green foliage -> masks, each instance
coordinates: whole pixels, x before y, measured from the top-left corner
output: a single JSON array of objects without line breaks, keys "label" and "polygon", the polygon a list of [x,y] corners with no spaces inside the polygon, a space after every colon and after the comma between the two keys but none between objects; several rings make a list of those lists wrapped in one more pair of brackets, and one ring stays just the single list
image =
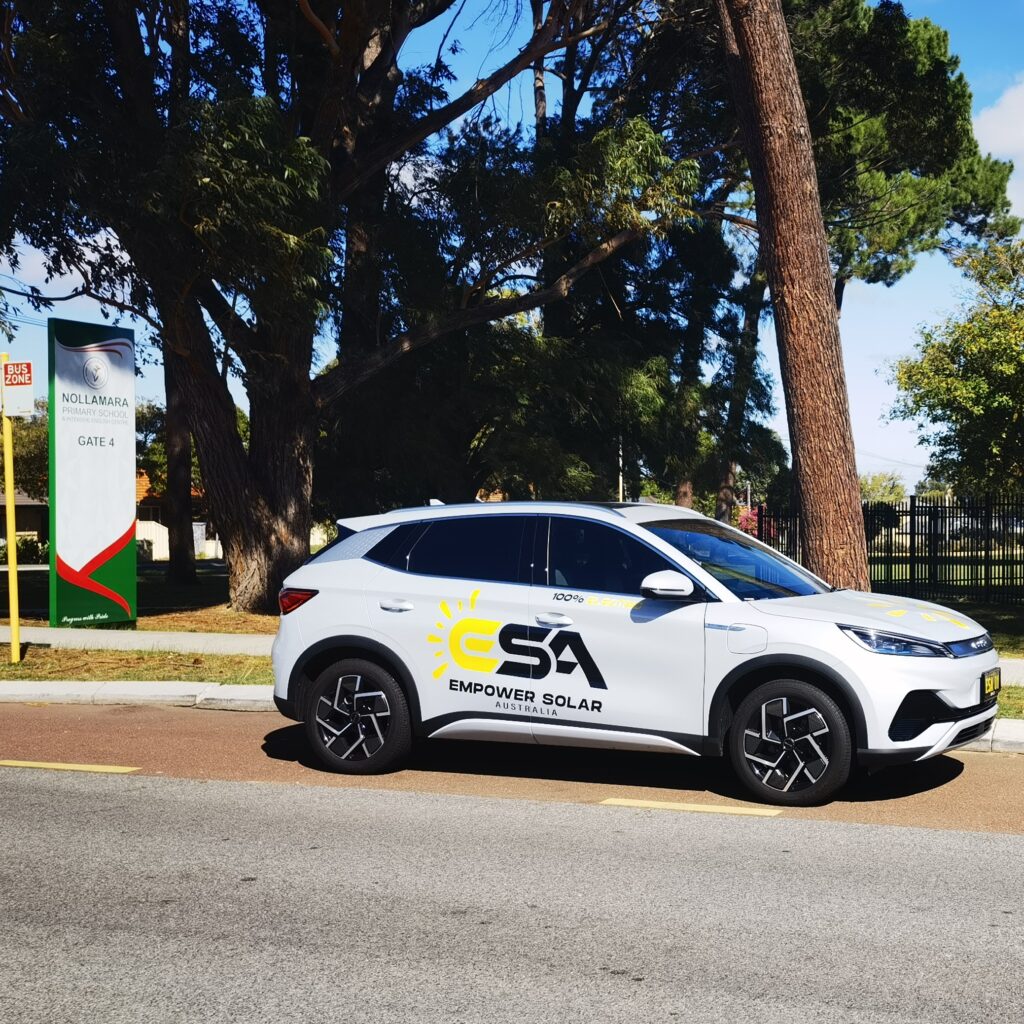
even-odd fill
[{"label": "green foliage", "polygon": [[920,480],[915,486],[914,494],[918,497],[934,501],[946,500],[952,493],[952,486],[943,479],[928,475]]},{"label": "green foliage", "polygon": [[265,322],[275,323],[282,316],[292,316],[296,307],[318,317],[323,311],[324,283],[332,258],[321,216],[329,166],[307,138],[291,136],[288,123],[273,99],[247,96],[220,101],[193,103],[191,132],[181,154],[172,190],[150,200],[154,213],[161,218],[169,217],[174,207],[185,212],[186,220],[220,282],[247,295],[250,307]]},{"label": "green foliage", "polygon": [[[16,543],[16,552],[19,565],[40,565],[47,564],[49,560],[49,545],[46,541],[41,542],[29,537],[18,537]],[[0,540],[0,564],[6,565],[7,557],[7,545],[6,540]]]},{"label": "green foliage", "polygon": [[860,488],[860,494],[862,501],[896,503],[904,501],[906,497],[906,489],[900,474],[893,472],[878,472],[871,474],[861,474],[859,478]]},{"label": "green foliage", "polygon": [[992,488],[1000,490],[1024,484],[1024,422],[1020,400],[1024,392],[1024,242],[1013,241],[963,249],[954,260],[973,285],[973,296],[961,311],[939,324],[924,330],[915,355],[895,363],[894,380],[901,394],[892,415],[916,421],[922,426],[921,442],[936,448],[929,471],[963,490]]},{"label": "green foliage", "polygon": [[11,418],[15,464],[15,486],[36,501],[48,501],[49,471],[49,446],[47,408],[48,402],[39,399],[35,403],[35,414],[29,418]]},{"label": "green foliage", "polygon": [[697,166],[693,160],[674,160],[666,150],[665,141],[643,118],[633,118],[622,124],[602,128],[580,147],[571,166],[560,168],[554,176],[552,195],[546,207],[549,234],[558,237],[574,230],[583,230],[593,238],[625,230],[664,232],[671,224],[692,217],[693,196],[697,180]]},{"label": "green foliage", "polygon": [[969,235],[1016,232],[1020,222],[1009,215],[1006,186],[1012,165],[980,155],[972,133],[970,89],[948,47],[948,34],[929,20],[908,18],[901,4],[884,0],[876,5],[857,0],[793,0],[790,21],[804,94],[812,123],[820,191],[834,265],[841,282],[857,277],[869,283],[892,284],[912,268],[918,254],[939,247],[945,230],[954,228]]}]

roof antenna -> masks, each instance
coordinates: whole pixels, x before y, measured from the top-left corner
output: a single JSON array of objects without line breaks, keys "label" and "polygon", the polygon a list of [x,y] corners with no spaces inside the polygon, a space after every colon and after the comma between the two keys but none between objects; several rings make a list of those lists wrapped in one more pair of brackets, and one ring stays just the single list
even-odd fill
[{"label": "roof antenna", "polygon": [[442,506],[446,503],[436,498],[430,498],[428,502],[428,506]]}]

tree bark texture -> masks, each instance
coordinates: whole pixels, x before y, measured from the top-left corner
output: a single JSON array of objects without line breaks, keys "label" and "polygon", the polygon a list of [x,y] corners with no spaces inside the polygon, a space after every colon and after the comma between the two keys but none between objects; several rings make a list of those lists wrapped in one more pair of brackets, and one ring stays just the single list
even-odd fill
[{"label": "tree bark texture", "polygon": [[864,530],[835,297],[817,185],[809,126],[780,0],[717,0],[729,72],[754,186],[760,239],[773,305],[790,434],[803,515],[803,550],[806,567],[833,585],[862,590],[870,589]]},{"label": "tree bark texture", "polygon": [[[164,360],[180,388],[188,394],[187,417],[196,450],[212,520],[222,540],[229,579],[229,602],[236,611],[275,612],[276,595],[285,577],[307,558],[311,520],[312,466],[311,442],[315,426],[306,361],[264,358],[247,369],[250,401],[250,440],[247,452],[238,431],[235,405],[219,370],[209,330],[197,300],[173,289],[170,294],[156,291],[156,303],[165,334]],[[296,330],[311,337],[309,330],[298,324]]]}]

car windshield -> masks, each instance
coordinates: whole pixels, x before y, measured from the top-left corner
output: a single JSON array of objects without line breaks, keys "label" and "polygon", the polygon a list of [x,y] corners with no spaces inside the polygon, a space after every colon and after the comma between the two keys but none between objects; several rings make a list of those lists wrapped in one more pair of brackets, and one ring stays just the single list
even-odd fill
[{"label": "car windshield", "polygon": [[809,595],[825,592],[827,588],[817,580],[782,558],[774,551],[761,543],[715,521],[703,519],[665,520],[648,521],[641,525],[686,555],[741,599],[754,600]]}]

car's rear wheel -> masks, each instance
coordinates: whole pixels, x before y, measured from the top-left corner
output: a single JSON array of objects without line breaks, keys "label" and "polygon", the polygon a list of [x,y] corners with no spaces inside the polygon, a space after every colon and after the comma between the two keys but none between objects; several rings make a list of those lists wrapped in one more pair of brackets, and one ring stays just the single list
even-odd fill
[{"label": "car's rear wheel", "polygon": [[852,746],[849,725],[842,711],[830,696],[816,686],[799,680],[778,680],[760,685],[744,699],[735,712],[729,738],[729,753],[734,770],[742,783],[759,800],[781,805],[804,806],[826,802],[848,781],[851,766]]},{"label": "car's rear wheel", "polygon": [[408,757],[412,744],[412,731],[407,702],[402,689],[390,674],[374,663],[356,659],[338,661],[320,674],[307,692],[306,733],[315,754],[323,764],[334,771],[351,774],[372,774],[393,770]]}]

